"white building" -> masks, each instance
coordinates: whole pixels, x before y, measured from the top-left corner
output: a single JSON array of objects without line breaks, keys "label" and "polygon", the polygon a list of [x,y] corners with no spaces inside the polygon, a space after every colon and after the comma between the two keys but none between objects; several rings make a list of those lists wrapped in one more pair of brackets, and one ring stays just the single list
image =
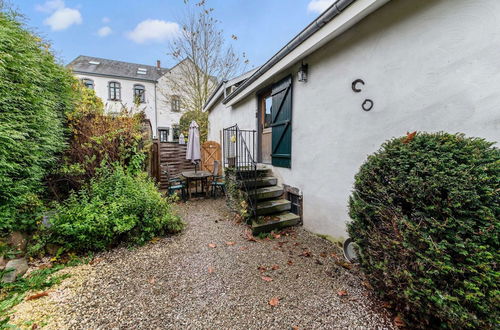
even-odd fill
[{"label": "white building", "polygon": [[209,140],[221,141],[221,130],[237,123],[241,129],[257,130],[258,161],[270,165],[279,182],[295,187],[303,195],[303,224],[309,230],[341,239],[346,237],[345,225],[348,220],[348,199],[352,189],[355,175],[363,162],[387,140],[414,131],[462,133],[496,142],[500,139],[500,0],[443,0],[439,1],[379,0],[340,0],[335,3],[249,77],[242,77],[234,91],[227,85],[222,85],[205,107],[209,114]]},{"label": "white building", "polygon": [[159,60],[156,66],[144,65],[86,56],[79,56],[68,65],[76,77],[82,80],[86,86],[95,90],[97,96],[103,100],[106,113],[118,113],[124,108],[134,111],[144,111],[152,126],[153,138],[158,138],[163,142],[178,140],[179,131],[178,124],[184,110],[182,106],[182,96],[173,94],[165,77],[174,73],[178,65],[171,69],[161,68]]}]

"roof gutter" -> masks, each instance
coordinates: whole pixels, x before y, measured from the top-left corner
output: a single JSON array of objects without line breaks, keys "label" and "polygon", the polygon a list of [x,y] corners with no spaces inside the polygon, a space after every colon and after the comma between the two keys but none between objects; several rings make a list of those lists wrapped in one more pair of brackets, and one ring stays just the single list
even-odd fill
[{"label": "roof gutter", "polygon": [[243,90],[254,82],[277,63],[301,44],[312,35],[337,16],[356,0],[338,0],[333,4],[321,15],[317,19],[311,23],[269,60],[249,78],[232,93],[223,100],[223,103],[226,104],[236,96]]}]

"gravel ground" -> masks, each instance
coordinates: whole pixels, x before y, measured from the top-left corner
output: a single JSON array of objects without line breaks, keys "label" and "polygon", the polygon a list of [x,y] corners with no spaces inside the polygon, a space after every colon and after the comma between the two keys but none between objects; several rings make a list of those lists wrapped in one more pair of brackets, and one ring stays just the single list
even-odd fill
[{"label": "gravel ground", "polygon": [[[360,276],[355,269],[347,270],[338,264],[339,249],[332,244],[300,228],[283,233],[279,238],[249,241],[246,235],[246,227],[237,223],[227,211],[223,200],[207,200],[179,204],[179,212],[188,226],[182,234],[165,238],[137,249],[117,249],[98,255],[98,260],[79,293],[67,300],[63,319],[57,325],[73,329],[294,329],[328,329],[361,328],[369,329],[394,328],[388,314],[363,286]],[[273,307],[268,303],[272,300],[279,303]]]}]

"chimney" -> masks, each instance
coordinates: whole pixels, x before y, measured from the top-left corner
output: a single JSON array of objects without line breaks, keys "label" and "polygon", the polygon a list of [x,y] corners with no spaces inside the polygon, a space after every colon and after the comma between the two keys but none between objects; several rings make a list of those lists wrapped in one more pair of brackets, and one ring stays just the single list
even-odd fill
[{"label": "chimney", "polygon": [[157,69],[161,69],[161,61],[159,60],[157,60]]}]

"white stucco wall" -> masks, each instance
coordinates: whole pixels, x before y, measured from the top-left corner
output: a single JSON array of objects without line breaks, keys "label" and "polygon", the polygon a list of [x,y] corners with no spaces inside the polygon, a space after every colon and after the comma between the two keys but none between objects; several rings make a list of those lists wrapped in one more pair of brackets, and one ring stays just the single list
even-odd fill
[{"label": "white stucco wall", "polygon": [[[431,132],[444,131],[482,137],[494,142],[500,140],[500,42],[500,2],[496,0],[461,0],[421,1],[393,0],[341,36],[304,59],[309,65],[309,79],[307,83],[301,83],[294,79],[293,102],[292,169],[274,168],[275,175],[283,182],[302,190],[304,198],[304,226],[314,232],[345,238],[345,223],[349,220],[347,208],[355,174],[368,155],[377,150],[385,140],[417,130]],[[251,96],[231,109],[219,106],[210,112],[210,137],[216,139],[220,126],[229,126],[237,122],[240,126],[255,127],[256,96]],[[361,93],[354,93],[350,86],[355,79],[363,79],[366,83]],[[361,105],[367,97],[375,103],[373,110],[366,112],[361,109]],[[290,72],[285,72],[276,77],[275,82]],[[291,73],[298,72],[298,65]]]},{"label": "white stucco wall", "polygon": [[250,97],[241,102],[236,108],[227,107],[220,102],[217,104],[209,114],[209,129],[208,140],[216,141],[221,143],[220,138],[221,139],[223,129],[231,126],[237,123],[240,129],[256,130],[257,99],[254,97]]}]

